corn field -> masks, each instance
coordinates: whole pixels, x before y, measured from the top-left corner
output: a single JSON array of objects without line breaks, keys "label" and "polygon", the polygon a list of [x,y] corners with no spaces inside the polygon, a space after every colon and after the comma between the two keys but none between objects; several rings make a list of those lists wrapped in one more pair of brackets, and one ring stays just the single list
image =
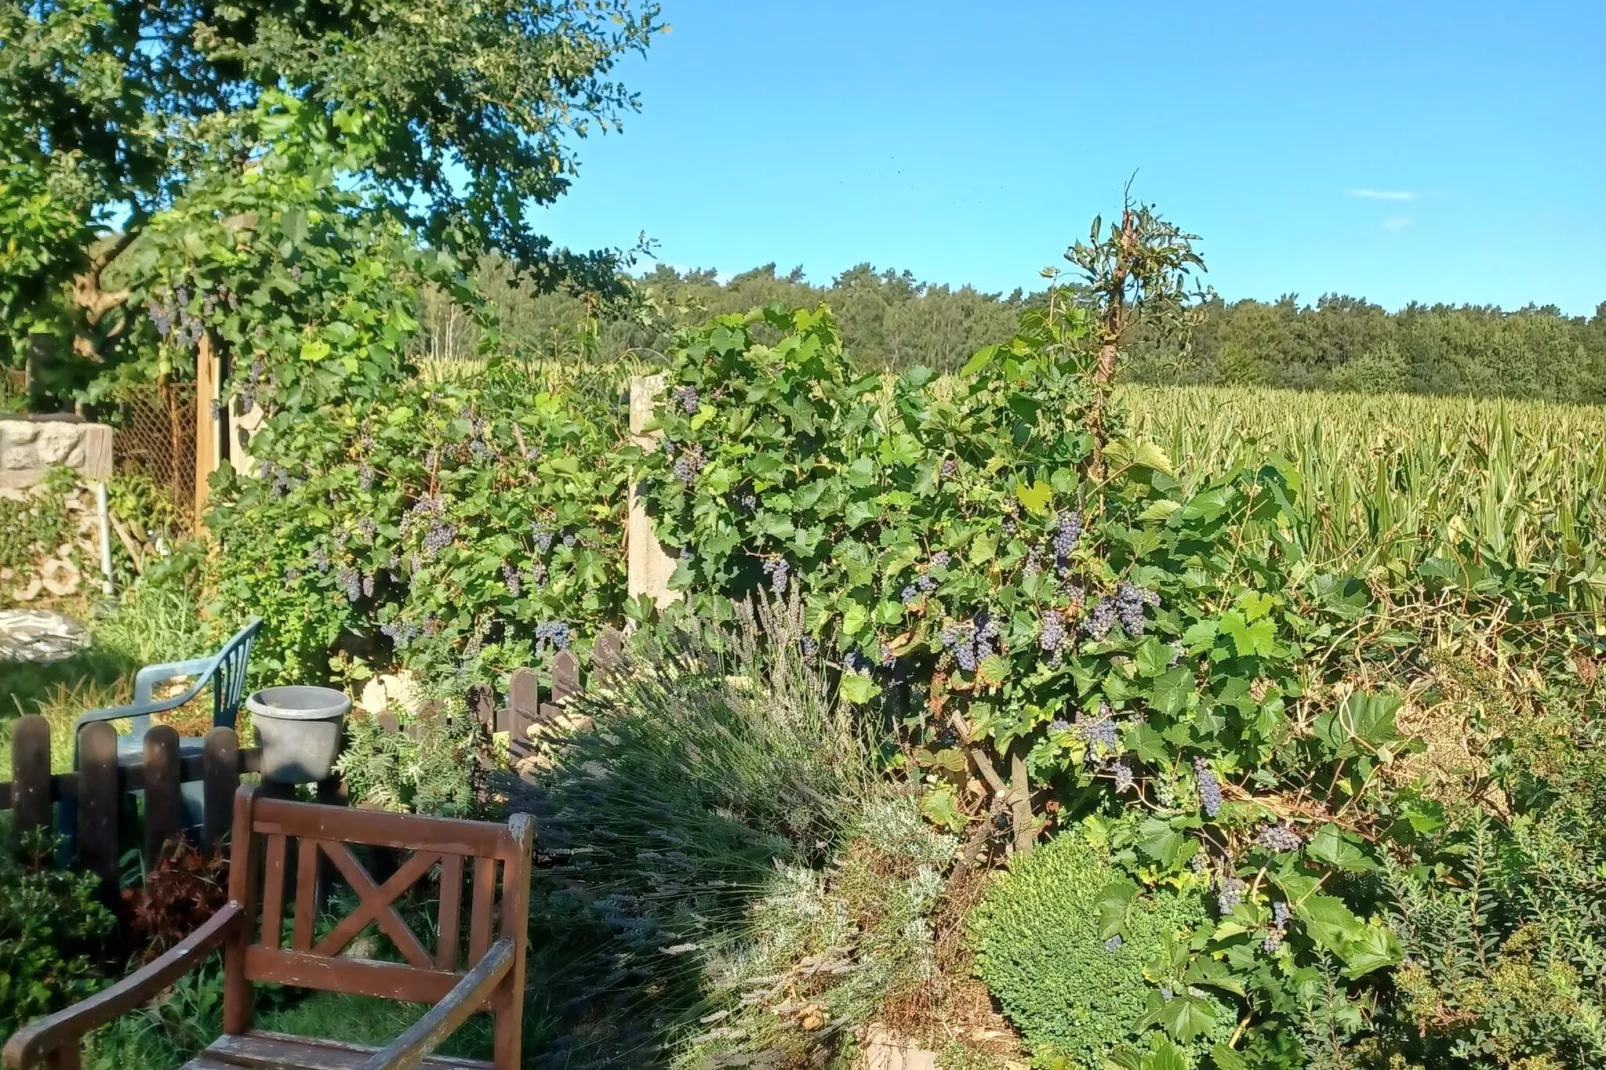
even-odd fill
[{"label": "corn field", "polygon": [[1164,447],[1184,479],[1197,479],[1233,465],[1285,458],[1303,485],[1294,537],[1312,562],[1388,572],[1403,580],[1423,568],[1459,567],[1472,586],[1491,571],[1522,569],[1578,607],[1600,610],[1606,599],[1606,409],[1548,403],[1400,395],[1328,394],[1249,388],[1125,386],[1119,393],[1132,430]]}]

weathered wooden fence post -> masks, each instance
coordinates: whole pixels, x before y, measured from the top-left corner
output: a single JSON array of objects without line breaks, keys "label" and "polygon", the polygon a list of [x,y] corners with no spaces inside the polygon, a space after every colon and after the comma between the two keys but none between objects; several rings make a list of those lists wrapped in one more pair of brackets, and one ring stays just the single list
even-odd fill
[{"label": "weathered wooden fence post", "polygon": [[181,834],[183,826],[179,737],[175,728],[166,724],[153,726],[145,736],[143,746],[144,801],[143,857],[147,870],[157,867],[167,842]]},{"label": "weathered wooden fence post", "polygon": [[230,830],[234,797],[240,783],[238,738],[234,730],[226,727],[215,727],[208,732],[203,745],[203,846],[210,850],[216,850]]},{"label": "weathered wooden fence post", "polygon": [[[645,593],[661,608],[679,599],[679,593],[670,591],[669,581],[676,564],[667,554],[653,533],[651,521],[638,497],[633,480],[629,488],[629,511],[627,533],[627,593],[632,598]],[[645,429],[651,419],[655,401],[665,388],[663,375],[631,378],[629,422],[633,443],[651,449],[661,436],[657,432],[647,433]]]},{"label": "weathered wooden fence post", "polygon": [[50,727],[43,716],[33,714],[22,717],[14,726],[12,738],[12,806],[15,831],[21,832],[50,827],[52,811],[51,784]]},{"label": "weathered wooden fence post", "polygon": [[115,902],[119,883],[120,844],[119,840],[120,790],[116,732],[110,723],[102,721],[85,725],[79,734],[77,773],[77,848],[79,865],[102,878],[102,896],[109,902]]}]

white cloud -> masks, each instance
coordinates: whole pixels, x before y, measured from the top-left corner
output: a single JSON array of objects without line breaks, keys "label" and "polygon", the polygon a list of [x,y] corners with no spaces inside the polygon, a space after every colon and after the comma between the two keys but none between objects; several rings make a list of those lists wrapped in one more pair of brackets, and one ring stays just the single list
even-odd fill
[{"label": "white cloud", "polygon": [[1412,225],[1412,219],[1408,217],[1392,217],[1385,220],[1382,225],[1385,231],[1395,232],[1404,230]]},{"label": "white cloud", "polygon": [[1349,191],[1350,196],[1358,198],[1394,202],[1403,202],[1415,200],[1417,195],[1413,192],[1407,191],[1378,190],[1372,189],[1355,189]]}]

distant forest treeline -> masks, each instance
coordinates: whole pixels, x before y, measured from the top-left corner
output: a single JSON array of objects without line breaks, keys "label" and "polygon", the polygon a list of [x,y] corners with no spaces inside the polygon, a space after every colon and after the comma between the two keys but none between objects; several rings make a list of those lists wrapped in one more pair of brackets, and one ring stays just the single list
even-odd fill
[{"label": "distant forest treeline", "polygon": [[[1274,301],[1206,301],[1186,342],[1140,341],[1129,355],[1123,378],[1151,382],[1522,397],[1606,403],[1606,301],[1589,317],[1567,317],[1551,305],[1509,311],[1487,306],[1411,305],[1395,313],[1359,298],[1327,295],[1308,305],[1289,295]],[[772,263],[719,281],[714,270],[680,271],[662,265],[639,279],[639,301],[629,308],[603,313],[587,341],[605,358],[632,349],[661,350],[677,326],[779,300],[794,305],[830,304],[851,350],[866,364],[896,368],[920,365],[952,371],[980,347],[1010,336],[1022,310],[1042,296],[1020,290],[1004,294],[919,282],[909,273],[855,266],[823,286],[806,281],[801,269],[781,274]],[[493,263],[480,269],[480,283],[502,312],[503,340],[527,351],[567,354],[589,316],[583,299],[563,294],[533,296]],[[475,328],[442,302],[431,300],[425,308],[425,356],[447,359],[472,353]]]}]

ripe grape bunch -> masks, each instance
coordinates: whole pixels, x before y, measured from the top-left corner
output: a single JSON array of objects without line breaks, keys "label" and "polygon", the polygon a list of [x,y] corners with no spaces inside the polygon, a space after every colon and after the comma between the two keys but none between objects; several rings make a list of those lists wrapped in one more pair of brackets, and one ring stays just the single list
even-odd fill
[{"label": "ripe grape bunch", "polygon": [[695,387],[687,385],[676,388],[672,393],[672,397],[687,415],[694,415],[700,410],[700,403],[699,394]]},{"label": "ripe grape bunch", "polygon": [[1225,916],[1231,914],[1234,908],[1241,902],[1243,894],[1247,889],[1247,884],[1242,880],[1236,877],[1228,876],[1223,879],[1220,885],[1217,904],[1220,913]]},{"label": "ripe grape bunch", "polygon": [[558,651],[569,649],[571,641],[569,625],[565,622],[560,620],[549,620],[538,623],[535,633],[536,646],[539,650],[549,644]]},{"label": "ripe grape bunch", "polygon": [[1276,823],[1267,825],[1260,829],[1255,838],[1258,844],[1273,852],[1286,852],[1299,850],[1303,843],[1302,838],[1297,830],[1287,823]]},{"label": "ripe grape bunch", "polygon": [[769,576],[773,593],[777,596],[785,596],[789,581],[790,564],[783,558],[772,558],[765,561],[763,568],[764,573]]},{"label": "ripe grape bunch", "polygon": [[1083,530],[1083,522],[1080,513],[1075,511],[1060,511],[1058,525],[1052,540],[1052,546],[1055,556],[1056,568],[1063,574],[1068,568],[1068,559],[1078,544]]},{"label": "ripe grape bunch", "polygon": [[689,487],[706,463],[700,443],[694,443],[674,452],[673,476]]},{"label": "ripe grape bunch", "polygon": [[1195,759],[1194,765],[1197,787],[1202,806],[1208,816],[1214,818],[1219,814],[1223,803],[1223,799],[1219,779],[1203,757]]}]

